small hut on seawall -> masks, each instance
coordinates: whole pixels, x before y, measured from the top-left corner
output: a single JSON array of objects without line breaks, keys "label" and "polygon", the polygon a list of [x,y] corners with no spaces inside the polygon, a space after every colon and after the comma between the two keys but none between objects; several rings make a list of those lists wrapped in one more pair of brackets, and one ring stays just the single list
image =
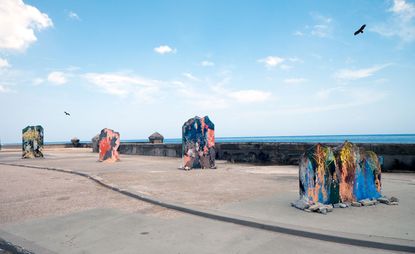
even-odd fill
[{"label": "small hut on seawall", "polygon": [[163,143],[164,139],[164,138],[160,133],[156,132],[154,133],[148,137],[150,143]]}]

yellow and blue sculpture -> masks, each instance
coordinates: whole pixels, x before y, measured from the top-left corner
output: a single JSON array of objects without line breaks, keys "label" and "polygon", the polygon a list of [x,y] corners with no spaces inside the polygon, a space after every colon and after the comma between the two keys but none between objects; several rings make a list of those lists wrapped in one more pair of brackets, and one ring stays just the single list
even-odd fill
[{"label": "yellow and blue sculpture", "polygon": [[42,127],[43,126],[38,125],[36,126],[29,126],[25,127],[22,131],[22,158],[43,158],[43,152],[42,154],[44,139],[44,131]]}]

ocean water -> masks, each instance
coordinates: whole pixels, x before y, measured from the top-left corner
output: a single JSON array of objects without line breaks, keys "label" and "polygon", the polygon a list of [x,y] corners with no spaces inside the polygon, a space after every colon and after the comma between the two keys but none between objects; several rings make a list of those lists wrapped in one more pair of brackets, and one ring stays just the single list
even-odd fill
[{"label": "ocean water", "polygon": [[[216,137],[215,140],[218,143],[247,142],[275,142],[308,143],[341,143],[347,140],[354,143],[382,143],[415,144],[415,134],[374,134],[372,135],[324,135],[302,136],[263,136],[241,137]],[[180,138],[166,138],[163,143],[170,144],[180,144],[183,140]],[[139,142],[141,143],[148,142],[148,139],[122,139],[121,142]],[[69,141],[45,141],[45,144],[57,144],[70,143]],[[21,143],[3,143],[3,145],[21,145]],[[89,143],[92,141],[81,141],[81,143]]]},{"label": "ocean water", "polygon": [[[215,140],[218,143],[246,142],[278,142],[319,143],[341,143],[347,140],[354,143],[388,143],[411,144],[415,144],[415,134],[381,134],[377,135],[376,134],[372,135],[326,135],[304,136],[269,136],[247,137],[216,137]],[[164,143],[171,144],[178,144],[182,142],[181,138],[169,138],[164,140]],[[135,140],[121,140],[124,142],[147,142],[147,139],[137,139]]]}]

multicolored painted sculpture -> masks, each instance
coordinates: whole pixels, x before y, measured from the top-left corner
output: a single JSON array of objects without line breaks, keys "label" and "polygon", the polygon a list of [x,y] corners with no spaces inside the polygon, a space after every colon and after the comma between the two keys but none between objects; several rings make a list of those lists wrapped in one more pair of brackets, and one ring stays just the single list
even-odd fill
[{"label": "multicolored painted sculpture", "polygon": [[301,157],[299,173],[300,196],[304,197],[308,200],[313,201],[314,203],[318,202],[326,204],[337,203],[339,202],[339,178],[336,171],[337,167],[335,157],[331,148],[330,147],[326,147],[320,144],[317,144],[311,148]]},{"label": "multicolored painted sculpture", "polygon": [[119,161],[119,155],[118,151],[117,151],[120,144],[120,135],[119,133],[107,128],[106,128],[101,131],[101,132],[99,136],[99,161],[104,162],[114,162]]},{"label": "multicolored painted sculpture", "polygon": [[367,199],[375,199],[381,197],[381,168],[378,156],[372,152],[367,152],[353,144],[347,141],[333,150],[320,144],[314,146],[304,153],[300,160],[299,175],[300,197],[313,203],[334,204],[341,202],[352,202]]},{"label": "multicolored painted sculpture", "polygon": [[183,166],[184,170],[189,170],[195,168],[216,168],[215,163],[215,154],[216,156],[215,148],[214,125],[210,120],[208,116],[201,118],[197,116],[186,121],[182,128],[182,144]]},{"label": "multicolored painted sculpture", "polygon": [[356,201],[354,194],[354,188],[355,178],[360,171],[361,173],[360,162],[360,153],[359,148],[355,145],[349,142],[345,142],[345,143],[335,149],[336,151],[338,161],[339,165],[340,175],[340,197],[343,202],[351,202]]},{"label": "multicolored painted sculpture", "polygon": [[43,153],[42,152],[43,148],[44,136],[44,132],[42,126],[38,125],[36,126],[28,126],[22,130],[22,158],[34,158],[43,157]]}]

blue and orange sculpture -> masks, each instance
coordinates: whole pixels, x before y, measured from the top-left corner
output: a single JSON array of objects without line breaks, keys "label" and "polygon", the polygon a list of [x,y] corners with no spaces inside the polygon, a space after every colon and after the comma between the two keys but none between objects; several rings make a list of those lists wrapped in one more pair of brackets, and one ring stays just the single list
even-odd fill
[{"label": "blue and orange sculpture", "polygon": [[119,161],[119,157],[118,148],[120,144],[120,135],[119,133],[107,128],[106,128],[101,131],[101,132],[99,136],[99,142],[98,140],[99,148],[99,161],[104,162],[114,162]]},{"label": "blue and orange sculpture", "polygon": [[360,201],[366,199],[376,199],[381,197],[381,168],[378,156],[373,152],[367,152],[353,144],[347,141],[343,144],[335,149],[318,144],[309,149],[301,158],[300,162],[299,173],[300,197],[312,203],[333,204],[341,202],[349,202]]},{"label": "blue and orange sculpture", "polygon": [[36,126],[29,126],[25,127],[22,131],[22,158],[43,158],[43,154],[42,152],[43,148],[44,136],[44,131],[42,126],[38,125]]},{"label": "blue and orange sculpture", "polygon": [[186,121],[182,128],[182,145],[183,167],[186,170],[197,168],[216,168],[215,163],[215,146],[214,125],[211,121],[208,116],[201,118],[197,116]]}]

